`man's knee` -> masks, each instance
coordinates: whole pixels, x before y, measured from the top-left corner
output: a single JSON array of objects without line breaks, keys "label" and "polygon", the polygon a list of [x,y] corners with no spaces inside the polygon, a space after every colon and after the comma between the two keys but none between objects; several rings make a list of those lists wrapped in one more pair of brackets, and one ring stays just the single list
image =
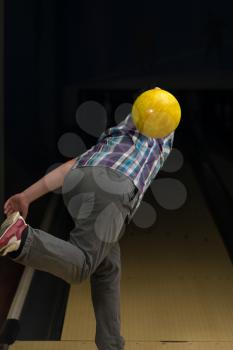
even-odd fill
[{"label": "man's knee", "polygon": [[88,265],[88,264],[85,263],[81,270],[80,267],[73,265],[72,273],[70,274],[70,278],[68,282],[71,284],[80,284],[85,281],[89,278],[91,273],[90,268]]},{"label": "man's knee", "polygon": [[114,286],[120,280],[121,274],[121,267],[119,263],[113,263],[113,262],[106,259],[105,259],[98,267],[95,272],[91,274],[90,281],[91,279],[91,284],[102,284],[100,285],[106,284],[106,286]]}]

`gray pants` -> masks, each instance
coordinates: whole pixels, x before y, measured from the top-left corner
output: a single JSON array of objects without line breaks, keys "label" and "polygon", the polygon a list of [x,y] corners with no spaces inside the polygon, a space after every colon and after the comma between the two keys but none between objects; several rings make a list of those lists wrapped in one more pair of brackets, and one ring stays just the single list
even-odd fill
[{"label": "gray pants", "polygon": [[126,176],[109,168],[96,166],[71,169],[66,175],[62,189],[64,202],[74,222],[74,227],[70,233],[68,242],[63,240],[41,230],[28,226],[28,234],[20,255],[13,260],[24,265],[30,266],[36,269],[48,272],[61,278],[69,283],[80,283],[90,277],[92,299],[96,321],[96,329],[95,342],[99,350],[124,350],[125,341],[120,332],[120,287],[121,271],[120,248],[119,241],[125,232],[126,220],[129,214],[133,209],[138,192],[132,181]]}]

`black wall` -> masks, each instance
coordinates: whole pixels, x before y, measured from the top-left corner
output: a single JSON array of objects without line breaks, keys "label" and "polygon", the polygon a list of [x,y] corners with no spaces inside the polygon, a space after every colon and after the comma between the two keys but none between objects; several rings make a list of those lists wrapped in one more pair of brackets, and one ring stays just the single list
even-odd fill
[{"label": "black wall", "polygon": [[[181,79],[184,92],[186,84],[194,92],[201,88],[203,76],[210,76],[214,85],[209,87],[218,91],[218,82],[214,83],[215,75],[224,90],[224,78],[228,91],[221,90],[221,101],[231,100],[232,94],[226,79],[233,73],[233,26],[231,18],[231,6],[229,1],[193,1],[165,2],[147,1],[142,3],[117,1],[118,2],[103,1],[99,2],[44,0],[7,0],[5,4],[5,86],[6,112],[5,116],[6,150],[6,196],[22,189],[40,177],[51,164],[67,160],[58,152],[57,143],[59,138],[65,131],[73,131],[84,137],[87,147],[95,141],[90,136],[82,133],[74,122],[75,112],[80,100],[80,89],[88,83],[90,87],[94,82],[97,89],[101,89],[101,81],[109,82],[109,86],[113,86],[118,80],[118,88],[129,91],[128,95],[132,102],[129,85],[134,94],[148,84],[157,84],[156,77],[166,76],[166,83],[162,88],[169,89],[172,85],[178,91]],[[209,113],[208,121],[215,117],[216,96],[208,95]],[[90,99],[87,92],[82,99]],[[126,102],[124,95],[119,102]],[[204,101],[206,92],[202,91]],[[133,82],[138,79],[136,87]],[[139,85],[142,78],[144,84]]]}]

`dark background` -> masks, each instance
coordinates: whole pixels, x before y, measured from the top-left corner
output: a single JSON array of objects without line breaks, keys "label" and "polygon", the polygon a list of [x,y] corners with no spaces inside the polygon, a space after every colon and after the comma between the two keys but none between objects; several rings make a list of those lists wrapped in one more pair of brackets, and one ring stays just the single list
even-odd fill
[{"label": "dark background", "polygon": [[[80,102],[92,99],[104,103],[109,99],[109,92],[119,90],[115,95],[115,105],[125,102],[132,102],[135,95],[144,89],[157,85],[172,92],[180,99],[183,115],[183,123],[192,123],[185,108],[197,108],[196,118],[208,139],[217,130],[219,144],[227,144],[232,136],[233,40],[232,34],[233,28],[232,15],[230,1],[194,1],[164,2],[148,1],[141,3],[119,1],[115,2],[103,1],[99,2],[43,0],[10,0],[5,2],[5,135],[6,157],[6,197],[16,191],[20,191],[44,174],[47,168],[55,163],[67,160],[58,152],[57,143],[60,136],[66,132],[75,132],[82,136],[88,148],[96,141],[87,134],[83,135],[75,120],[75,112]],[[113,118],[110,113],[107,118]]]},{"label": "dark background", "polygon": [[[230,1],[179,1],[173,2],[151,1],[114,1],[34,0],[5,0],[5,24],[4,71],[5,103],[4,129],[5,149],[5,200],[10,196],[23,190],[42,177],[51,165],[69,160],[59,151],[58,142],[61,136],[68,132],[79,134],[88,149],[96,142],[96,138],[83,131],[76,122],[75,117],[76,110],[82,102],[93,100],[102,104],[108,112],[107,126],[114,125],[113,111],[122,103],[132,103],[135,97],[145,89],[158,86],[173,93],[180,101],[182,112],[182,120],[176,134],[174,146],[182,152],[186,161],[190,161],[202,187],[203,194],[208,197],[208,201],[215,219],[233,257],[232,221],[233,205],[233,191],[232,187],[233,169],[233,35],[232,5]],[[47,203],[43,198],[32,204],[29,217],[35,228],[39,224]],[[12,282],[8,281],[8,302],[14,293],[22,267],[12,263],[10,273],[2,274],[4,280],[8,275],[12,277]],[[1,296],[2,303],[0,307],[2,314],[1,323],[7,312],[6,295]],[[1,261],[0,270],[5,272],[3,262]]]}]

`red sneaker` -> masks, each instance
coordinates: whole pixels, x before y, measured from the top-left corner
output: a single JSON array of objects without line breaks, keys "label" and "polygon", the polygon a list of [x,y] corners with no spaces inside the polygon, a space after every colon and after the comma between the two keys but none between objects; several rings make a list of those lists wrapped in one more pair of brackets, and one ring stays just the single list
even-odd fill
[{"label": "red sneaker", "polygon": [[23,218],[18,211],[9,215],[2,224],[0,228],[0,255],[4,256],[8,253],[14,251],[15,251],[19,248],[21,241],[21,236],[24,229],[28,226]]}]

